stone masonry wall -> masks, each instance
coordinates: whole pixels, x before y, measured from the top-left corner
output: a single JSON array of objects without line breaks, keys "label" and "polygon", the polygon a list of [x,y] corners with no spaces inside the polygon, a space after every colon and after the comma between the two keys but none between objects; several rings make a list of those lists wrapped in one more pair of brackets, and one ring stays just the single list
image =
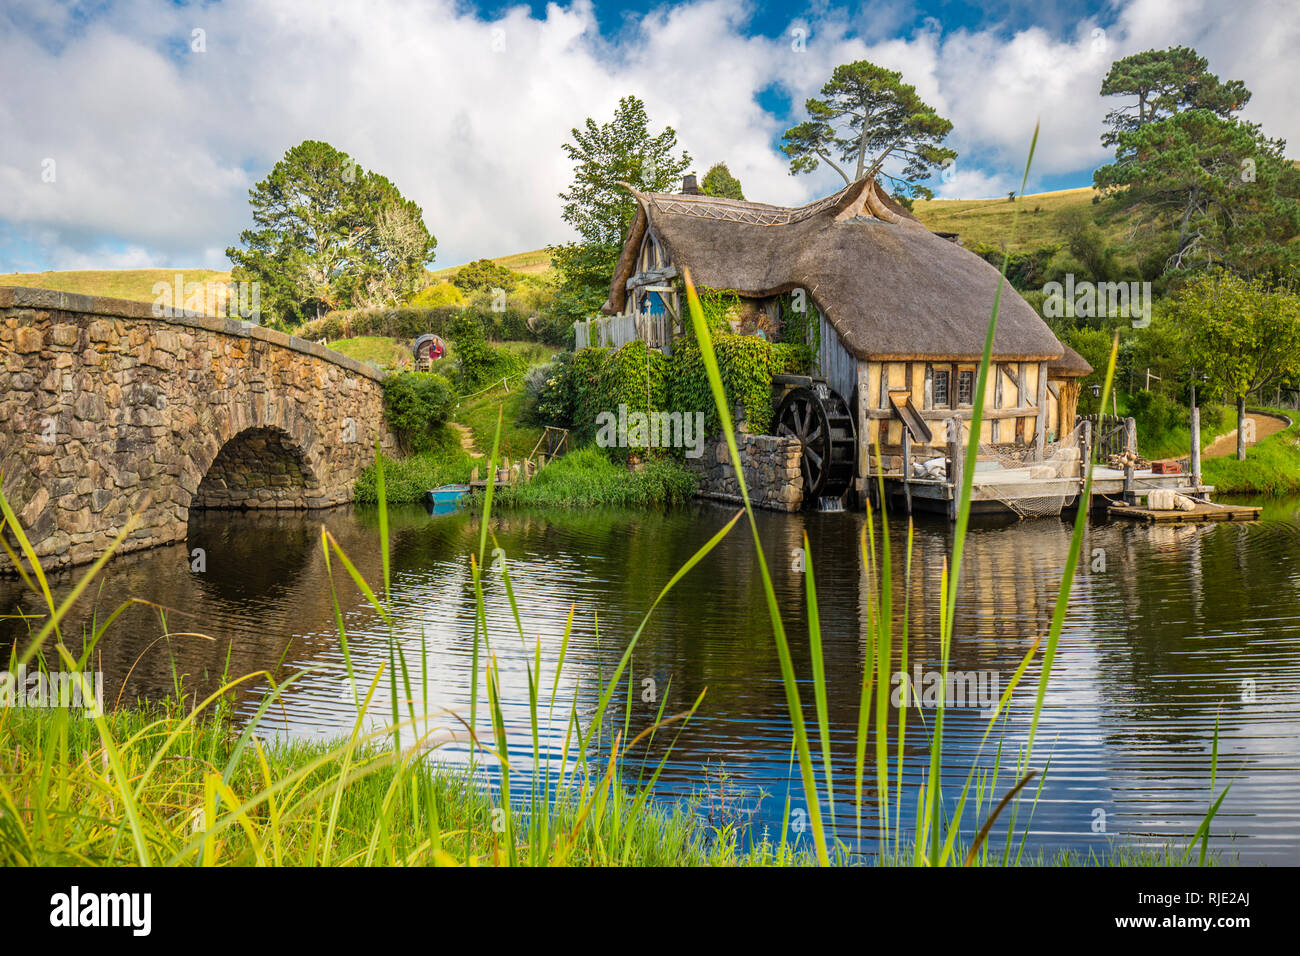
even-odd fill
[{"label": "stone masonry wall", "polygon": [[[777,511],[799,511],[803,504],[803,484],[800,466],[801,456],[799,442],[793,438],[764,435],[752,435],[741,432],[736,435],[746,486],[754,506]],[[687,465],[699,478],[698,496],[721,501],[739,503],[743,501],[726,441],[720,437],[713,437],[705,445],[704,454],[698,459],[686,459]]]},{"label": "stone masonry wall", "polygon": [[[185,539],[189,507],[326,507],[350,501],[354,480],[373,459],[376,441],[391,446],[382,418],[382,372],[320,346],[259,326],[215,317],[154,317],[151,305],[41,290],[0,287],[0,469],[4,490],[45,566],[67,566],[91,561],[106,548],[135,510],[142,508],[142,520],[120,548],[127,552]],[[195,499],[219,454],[223,456],[202,497]]]}]

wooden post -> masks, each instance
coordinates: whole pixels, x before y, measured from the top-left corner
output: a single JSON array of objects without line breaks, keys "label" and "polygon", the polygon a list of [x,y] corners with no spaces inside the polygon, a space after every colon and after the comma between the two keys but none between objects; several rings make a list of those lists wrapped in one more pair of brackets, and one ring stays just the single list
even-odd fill
[{"label": "wooden post", "polygon": [[949,512],[950,520],[956,520],[959,508],[959,498],[961,493],[963,461],[961,443],[961,426],[957,419],[951,417],[947,422],[947,439],[948,475],[951,486],[951,496],[949,504]]},{"label": "wooden post", "polygon": [[1201,451],[1200,418],[1199,408],[1194,403],[1191,409],[1191,418],[1190,422],[1191,438],[1190,468],[1193,488],[1199,489],[1201,482]]},{"label": "wooden post", "polygon": [[1035,452],[1037,460],[1042,461],[1044,456],[1047,424],[1047,386],[1048,382],[1047,363],[1038,363],[1037,401],[1038,413],[1036,423]]},{"label": "wooden post", "polygon": [[1090,508],[1090,501],[1084,501],[1084,494],[1086,490],[1087,470],[1091,461],[1092,449],[1092,422],[1085,418],[1080,423],[1080,458],[1079,493],[1077,507]]},{"label": "wooden post", "polygon": [[912,441],[910,428],[904,422],[903,433],[903,484],[905,495],[907,514],[912,515],[912,503],[910,490]]},{"label": "wooden post", "polygon": [[[1135,419],[1130,417],[1124,420],[1125,428],[1125,452],[1131,456],[1136,456],[1136,424]],[[1124,496],[1127,503],[1133,504],[1135,500],[1134,493],[1134,466],[1130,460],[1125,466],[1124,473]]]}]

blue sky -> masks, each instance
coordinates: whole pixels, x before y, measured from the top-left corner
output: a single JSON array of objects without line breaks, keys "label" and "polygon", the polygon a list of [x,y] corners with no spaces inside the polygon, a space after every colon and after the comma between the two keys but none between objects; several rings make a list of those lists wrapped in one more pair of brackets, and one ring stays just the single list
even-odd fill
[{"label": "blue sky", "polygon": [[803,117],[802,105],[838,64],[864,58],[897,70],[955,127],[948,141],[960,154],[952,175],[935,186],[943,197],[1001,196],[1018,183],[1035,121],[1043,124],[1030,190],[1082,187],[1107,156],[1098,139],[1107,105],[1097,91],[1111,61],[1138,50],[1184,43],[1198,48],[1221,76],[1243,79],[1255,95],[1245,115],[1294,143],[1300,135],[1293,52],[1300,44],[1300,5],[1288,0],[1244,0],[1226,18],[1211,0],[1138,0],[968,3],[961,0],[887,0],[859,5],[763,4],[718,0],[677,3],[464,4],[446,0],[226,0],[219,2],[5,0],[0,6],[0,266],[0,272],[66,268],[227,267],[224,251],[248,225],[247,192],[287,149],[306,138],[325,139],[388,177],[420,205],[439,243],[437,266],[568,240],[557,196],[572,176],[560,145],[584,118],[608,119],[622,94],[643,97],[654,126],[673,125],[699,172],[725,160],[753,199],[789,205],[810,201],[842,184],[831,170],[793,178],[777,147],[782,130]]}]

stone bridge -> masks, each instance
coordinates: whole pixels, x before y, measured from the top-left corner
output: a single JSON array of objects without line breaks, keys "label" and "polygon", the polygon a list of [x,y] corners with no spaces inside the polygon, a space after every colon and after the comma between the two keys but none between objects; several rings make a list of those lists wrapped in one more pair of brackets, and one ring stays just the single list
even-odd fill
[{"label": "stone bridge", "polygon": [[256,325],[224,318],[192,315],[155,316],[153,305],[28,288],[0,287],[0,474],[3,489],[46,568],[92,561],[107,547],[136,509],[142,508],[141,521],[121,547],[124,552],[185,540],[190,508],[277,509],[325,508],[351,500],[354,481],[374,457],[376,442],[392,444],[382,420],[382,372],[319,345]]}]

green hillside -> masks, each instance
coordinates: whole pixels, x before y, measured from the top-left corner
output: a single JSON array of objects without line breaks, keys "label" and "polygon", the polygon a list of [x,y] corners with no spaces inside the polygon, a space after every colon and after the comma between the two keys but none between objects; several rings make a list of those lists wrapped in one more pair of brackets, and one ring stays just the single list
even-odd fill
[{"label": "green hillside", "polygon": [[[1050,244],[1063,244],[1062,218],[1068,211],[1083,208],[1095,215],[1101,227],[1114,242],[1122,237],[1126,220],[1115,215],[1111,203],[1092,204],[1098,190],[1088,187],[1026,195],[1012,202],[1005,198],[973,200],[916,200],[913,213],[933,231],[958,233],[963,241],[999,245],[1006,243],[1013,252],[1026,251]],[[1017,210],[1022,214],[1015,223]]]},{"label": "green hillside", "polygon": [[101,270],[49,271],[37,273],[0,273],[0,286],[18,286],[49,289],[74,293],[138,301],[152,302],[156,299],[153,291],[154,285],[159,282],[174,284],[176,275],[181,274],[183,283],[200,282],[228,283],[232,273],[205,269],[133,269],[129,270]]},{"label": "green hillside", "polygon": [[[511,254],[494,258],[490,260],[496,264],[520,273],[531,275],[546,275],[552,271],[551,257],[545,248],[533,251]],[[440,269],[429,273],[434,280],[448,279],[457,273],[462,266],[459,265]]]}]

